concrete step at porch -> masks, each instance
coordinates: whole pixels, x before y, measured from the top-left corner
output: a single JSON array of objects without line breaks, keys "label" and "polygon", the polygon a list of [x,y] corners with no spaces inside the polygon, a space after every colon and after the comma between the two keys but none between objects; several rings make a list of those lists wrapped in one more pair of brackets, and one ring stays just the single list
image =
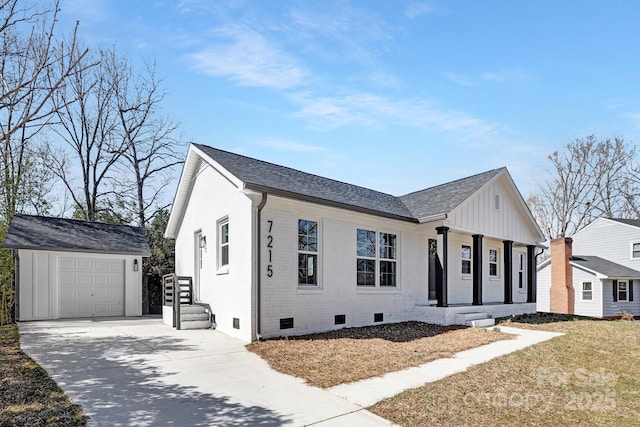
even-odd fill
[{"label": "concrete step at porch", "polygon": [[495,325],[495,319],[491,318],[487,313],[479,312],[470,312],[466,313],[460,313],[456,314],[456,324],[465,325],[475,327],[483,327]]},{"label": "concrete step at porch", "polygon": [[209,320],[187,320],[185,321],[181,321],[181,329],[184,330],[203,329],[207,329],[211,328],[212,324]]},{"label": "concrete step at porch", "polygon": [[204,313],[181,313],[181,321],[204,320],[209,320],[209,316],[208,314],[203,312]]},{"label": "concrete step at porch", "polygon": [[180,313],[183,314],[198,314],[205,313],[205,308],[199,305],[184,305],[184,304],[180,306]]},{"label": "concrete step at porch", "polygon": [[208,329],[212,327],[212,323],[210,321],[209,315],[204,307],[200,305],[180,305],[180,329]]}]

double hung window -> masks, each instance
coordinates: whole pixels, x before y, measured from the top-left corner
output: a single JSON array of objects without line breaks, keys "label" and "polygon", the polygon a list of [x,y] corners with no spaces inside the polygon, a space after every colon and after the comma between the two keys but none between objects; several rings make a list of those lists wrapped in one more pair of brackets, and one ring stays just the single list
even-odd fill
[{"label": "double hung window", "polygon": [[357,285],[365,287],[397,287],[397,235],[394,234],[363,229],[357,229],[356,236],[356,241]]},{"label": "double hung window", "polygon": [[315,221],[300,219],[298,221],[298,284],[304,286],[318,286],[318,223]]}]

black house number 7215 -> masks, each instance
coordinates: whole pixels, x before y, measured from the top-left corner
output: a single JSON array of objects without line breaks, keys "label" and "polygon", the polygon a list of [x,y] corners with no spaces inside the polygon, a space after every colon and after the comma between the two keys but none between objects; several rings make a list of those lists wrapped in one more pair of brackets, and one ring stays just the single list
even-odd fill
[{"label": "black house number 7215", "polygon": [[267,221],[268,225],[267,246],[268,250],[268,256],[267,275],[268,277],[272,277],[274,273],[273,271],[272,260],[273,237],[271,233],[272,232],[273,224],[273,220],[269,220]]}]

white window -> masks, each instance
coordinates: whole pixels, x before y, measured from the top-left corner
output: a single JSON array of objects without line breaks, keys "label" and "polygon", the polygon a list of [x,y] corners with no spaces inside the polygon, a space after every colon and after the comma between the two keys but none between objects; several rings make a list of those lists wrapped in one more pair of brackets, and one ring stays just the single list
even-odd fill
[{"label": "white window", "polygon": [[299,285],[308,286],[318,286],[318,223],[315,221],[299,219],[298,222],[298,281]]},{"label": "white window", "polygon": [[397,287],[397,235],[383,232],[377,233],[371,230],[357,229],[356,243],[357,243],[357,286],[384,287]]},{"label": "white window", "polygon": [[228,218],[224,218],[218,221],[218,249],[217,253],[218,263],[218,269],[229,265],[229,222]]},{"label": "white window", "polygon": [[494,249],[489,249],[489,276],[493,277],[497,277],[498,275],[498,250]]},{"label": "white window", "polygon": [[583,282],[582,285],[582,300],[585,301],[589,301],[593,300],[593,295],[592,282]]},{"label": "white window", "polygon": [[462,274],[471,274],[471,246],[466,245],[462,245],[461,250],[461,270]]},{"label": "white window", "polygon": [[518,264],[518,288],[520,289],[524,289],[524,280],[525,260],[525,256],[523,253],[519,253]]},{"label": "white window", "polygon": [[634,242],[632,243],[631,244],[631,258],[640,258],[640,242]]},{"label": "white window", "polygon": [[624,281],[618,281],[618,287],[617,291],[618,295],[618,301],[628,301],[628,282]]}]

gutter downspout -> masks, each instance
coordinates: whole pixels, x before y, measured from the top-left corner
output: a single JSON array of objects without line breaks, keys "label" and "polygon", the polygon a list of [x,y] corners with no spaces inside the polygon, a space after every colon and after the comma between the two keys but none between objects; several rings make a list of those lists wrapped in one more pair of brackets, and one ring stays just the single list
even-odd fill
[{"label": "gutter downspout", "polygon": [[268,195],[267,192],[262,192],[262,198],[257,208],[257,267],[256,292],[256,337],[258,340],[262,340],[261,333],[261,263],[261,212],[266,204]]}]

